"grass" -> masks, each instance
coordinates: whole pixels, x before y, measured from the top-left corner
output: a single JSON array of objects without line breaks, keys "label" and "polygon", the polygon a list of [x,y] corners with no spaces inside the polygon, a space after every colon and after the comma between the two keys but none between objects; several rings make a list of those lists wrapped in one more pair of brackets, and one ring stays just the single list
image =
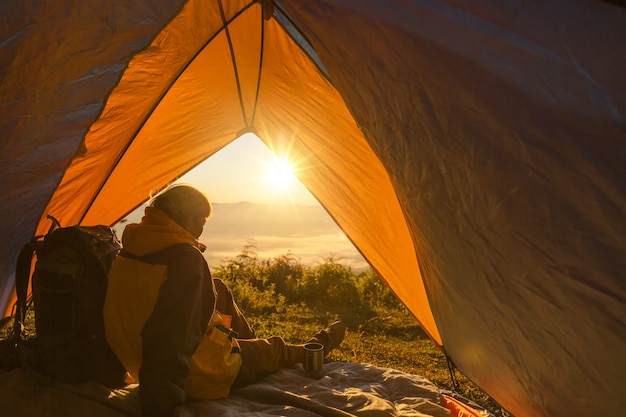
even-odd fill
[{"label": "grass", "polygon": [[[344,308],[339,311],[318,306],[313,307],[302,304],[287,305],[279,312],[255,314],[253,310],[245,313],[249,321],[259,337],[280,336],[289,342],[300,343],[307,340],[317,331],[339,318],[345,322],[348,328],[345,339],[340,347],[329,354],[326,361],[340,361],[369,363],[376,366],[395,369],[408,373],[424,376],[440,388],[455,391],[447,361],[442,349],[431,340],[410,313],[403,308],[377,308],[369,310]],[[497,417],[512,417],[478,387],[455,369],[454,374],[458,384],[457,392],[488,410]]]},{"label": "grass", "polygon": [[[284,256],[270,261],[261,261],[247,255],[226,263],[215,271],[213,275],[228,282],[239,305],[259,337],[280,336],[290,343],[302,343],[340,317],[346,324],[348,329],[344,340],[340,347],[329,354],[327,361],[361,362],[423,376],[442,389],[455,391],[490,411],[495,417],[512,417],[477,386],[459,372],[450,368],[442,349],[427,336],[416,320],[379,280],[372,271],[356,276],[347,268],[330,259],[326,263],[314,268],[305,267]],[[7,339],[9,326],[0,332],[0,339]],[[26,329],[32,335],[32,319]],[[457,382],[456,390],[451,374]]]}]

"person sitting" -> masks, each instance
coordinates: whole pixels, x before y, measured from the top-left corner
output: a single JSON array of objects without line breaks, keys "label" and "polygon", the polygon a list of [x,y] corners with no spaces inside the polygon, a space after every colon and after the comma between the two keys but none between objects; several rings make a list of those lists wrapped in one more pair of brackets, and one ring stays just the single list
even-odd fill
[{"label": "person sitting", "polygon": [[[139,382],[139,393],[142,415],[152,417],[173,416],[177,407],[187,399],[203,400],[227,397],[232,389],[244,386],[278,370],[304,361],[304,344],[290,344],[277,336],[261,339],[257,338],[225,283],[212,277],[198,241],[206,221],[212,213],[211,204],[204,194],[189,185],[177,185],[167,189],[152,199],[140,223],[127,225],[122,236],[123,248],[110,269],[103,313],[107,341],[132,378]],[[325,354],[340,345],[347,327],[339,320],[309,339],[323,344]]]}]

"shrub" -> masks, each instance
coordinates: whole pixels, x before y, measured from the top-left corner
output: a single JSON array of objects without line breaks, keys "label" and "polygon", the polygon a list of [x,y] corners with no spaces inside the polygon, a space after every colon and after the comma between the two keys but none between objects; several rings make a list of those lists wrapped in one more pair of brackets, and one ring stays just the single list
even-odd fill
[{"label": "shrub", "polygon": [[372,308],[377,307],[391,308],[398,309],[402,307],[401,303],[389,288],[371,268],[357,275],[357,286],[361,303],[361,305]]},{"label": "shrub", "polygon": [[283,313],[286,309],[286,300],[284,295],[277,293],[274,285],[272,284],[261,290],[250,284],[250,282],[242,280],[234,282],[227,282],[239,307],[243,310],[244,314],[248,314],[263,315],[273,313]]},{"label": "shrub", "polygon": [[257,248],[255,242],[251,240],[244,245],[241,253],[234,258],[222,260],[220,265],[214,268],[212,274],[215,278],[219,278],[231,284],[243,282],[263,291],[266,286],[263,270],[263,266],[258,262]]},{"label": "shrub", "polygon": [[350,268],[338,263],[336,258],[325,258],[325,262],[314,268],[309,270],[304,274],[301,289],[303,295],[302,300],[316,304],[323,302],[332,305],[342,306],[345,305],[360,305],[358,291],[357,291],[355,278]]},{"label": "shrub", "polygon": [[228,282],[242,307],[260,312],[283,308],[285,302],[294,303],[305,303],[316,307],[331,306],[335,309],[339,307],[359,306],[371,309],[377,307],[398,309],[402,307],[396,297],[372,269],[355,275],[350,268],[339,263],[340,259],[330,256],[314,267],[304,266],[291,252],[268,260],[259,260],[254,242],[248,241],[239,255],[232,259],[225,259],[213,272],[213,276]]},{"label": "shrub", "polygon": [[305,270],[302,264],[291,254],[286,254],[265,262],[265,266],[264,271],[266,283],[275,286],[277,292],[284,295],[291,302],[300,301],[299,296],[299,286]]}]

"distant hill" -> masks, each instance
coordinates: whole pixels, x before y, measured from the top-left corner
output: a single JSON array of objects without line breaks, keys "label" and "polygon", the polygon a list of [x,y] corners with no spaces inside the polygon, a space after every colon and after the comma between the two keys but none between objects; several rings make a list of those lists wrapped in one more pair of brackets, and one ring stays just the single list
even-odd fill
[{"label": "distant hill", "polygon": [[[208,246],[205,256],[211,268],[217,265],[223,260],[236,257],[247,243],[254,243],[260,258],[271,258],[284,254],[291,253],[303,263],[310,265],[329,257],[339,258],[341,263],[349,266],[357,272],[369,267],[359,253],[321,206],[312,206],[268,205],[245,202],[228,204],[214,203],[212,216],[205,226],[204,233],[199,240]],[[115,227],[120,238],[124,226],[129,223],[136,223],[140,221],[144,210],[143,206],[127,217],[124,222]]]},{"label": "distant hill", "polygon": [[333,233],[338,230],[337,226],[321,206],[291,206],[283,205],[279,206],[258,204],[244,202],[233,204],[213,204],[214,213],[207,223],[205,230],[210,233],[268,235],[276,234],[287,237],[294,237],[309,236],[313,234]]}]

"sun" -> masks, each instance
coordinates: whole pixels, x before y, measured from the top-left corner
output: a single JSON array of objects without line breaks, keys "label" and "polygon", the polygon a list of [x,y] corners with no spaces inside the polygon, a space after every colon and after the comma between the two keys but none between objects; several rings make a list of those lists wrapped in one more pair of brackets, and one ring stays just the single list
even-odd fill
[{"label": "sun", "polygon": [[276,191],[286,192],[290,190],[292,186],[296,181],[293,165],[286,159],[282,159],[274,156],[272,163],[269,164],[266,177],[267,182],[270,187]]}]

